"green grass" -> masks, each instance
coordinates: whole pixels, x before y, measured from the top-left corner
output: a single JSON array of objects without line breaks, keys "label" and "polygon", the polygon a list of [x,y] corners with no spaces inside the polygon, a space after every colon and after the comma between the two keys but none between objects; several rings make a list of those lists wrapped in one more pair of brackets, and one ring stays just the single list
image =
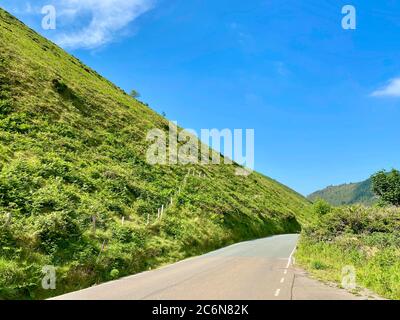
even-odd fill
[{"label": "green grass", "polygon": [[[148,130],[156,128],[167,130],[168,121],[140,102],[134,99],[73,57],[25,26],[12,16],[0,9],[0,299],[39,299],[87,287],[94,284],[135,273],[215,249],[235,242],[274,234],[300,231],[299,223],[307,218],[303,213],[310,203],[297,193],[269,178],[255,172],[247,177],[235,176],[236,165],[192,166],[151,166],[144,160],[148,144],[145,138]],[[47,292],[41,288],[42,268],[45,264],[57,267],[57,290]],[[180,195],[175,195],[189,168],[206,174],[208,178],[190,177]],[[173,195],[176,199],[161,222],[156,222],[157,209]],[[96,233],[92,232],[92,216],[96,216]],[[146,225],[148,213],[151,217],[151,223]],[[11,214],[11,222],[7,225],[8,214]]]},{"label": "green grass", "polygon": [[336,208],[326,215],[304,229],[296,255],[296,261],[320,279],[335,282],[340,285],[342,281],[342,269],[346,266],[355,266],[357,286],[368,288],[382,296],[391,299],[400,299],[400,208],[369,208],[358,206],[356,207],[348,207]]}]

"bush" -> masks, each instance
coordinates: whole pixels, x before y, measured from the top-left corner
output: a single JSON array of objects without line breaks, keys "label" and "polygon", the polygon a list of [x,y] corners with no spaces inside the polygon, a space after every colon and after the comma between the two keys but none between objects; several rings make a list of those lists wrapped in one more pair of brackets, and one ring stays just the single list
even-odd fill
[{"label": "bush", "polygon": [[69,89],[67,85],[62,81],[57,79],[54,79],[52,82],[55,89],[59,94],[63,94],[67,93]]},{"label": "bush", "polygon": [[318,260],[317,261],[313,261],[311,265],[312,268],[317,270],[321,270],[326,269],[327,266],[322,262]]},{"label": "bush", "polygon": [[136,90],[131,90],[130,95],[131,97],[136,99],[140,97],[139,91],[138,93]]},{"label": "bush", "polygon": [[120,273],[118,269],[113,269],[112,271],[111,269],[110,276],[112,279],[116,279],[118,278]]},{"label": "bush", "polygon": [[345,234],[362,235],[364,236],[376,233],[391,233],[400,231],[400,210],[393,208],[384,208],[356,206],[349,207],[335,208],[329,213],[320,217],[317,222],[305,228],[305,233],[312,238],[313,237],[318,240],[325,240],[334,238]]},{"label": "bush", "polygon": [[54,254],[61,249],[67,248],[73,243],[73,239],[79,236],[80,232],[78,227],[73,219],[68,214],[64,213],[53,213],[46,215],[40,216],[36,221],[38,237],[40,241],[40,247],[45,253],[50,254]]},{"label": "bush", "polygon": [[10,100],[0,100],[0,119],[8,115],[13,111],[13,107]]},{"label": "bush", "polygon": [[328,213],[332,211],[332,207],[329,203],[322,199],[319,199],[314,202],[312,207],[313,213],[319,216],[328,214]]}]

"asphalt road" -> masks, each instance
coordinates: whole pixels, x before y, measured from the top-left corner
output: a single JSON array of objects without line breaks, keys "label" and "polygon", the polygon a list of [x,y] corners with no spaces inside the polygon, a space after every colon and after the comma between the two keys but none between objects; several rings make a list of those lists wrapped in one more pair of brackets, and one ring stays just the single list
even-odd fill
[{"label": "asphalt road", "polygon": [[298,234],[282,235],[236,244],[198,257],[189,259],[155,270],[145,272],[54,298],[62,300],[141,300],[145,299],[154,300],[187,300],[191,299],[206,300],[273,300],[320,299],[329,300],[352,299],[363,299],[355,296],[343,290],[327,286],[315,280],[308,278],[306,274],[292,265],[292,258],[298,239]]}]

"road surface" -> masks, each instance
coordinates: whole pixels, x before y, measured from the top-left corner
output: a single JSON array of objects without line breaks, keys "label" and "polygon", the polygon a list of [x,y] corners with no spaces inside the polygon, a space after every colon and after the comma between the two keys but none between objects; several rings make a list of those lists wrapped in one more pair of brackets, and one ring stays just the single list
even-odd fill
[{"label": "road surface", "polygon": [[156,270],[145,272],[54,298],[61,300],[192,300],[271,300],[326,299],[362,299],[340,289],[330,287],[307,277],[305,273],[293,267],[292,258],[298,239],[298,235],[281,235],[237,244],[197,257],[185,260]]}]

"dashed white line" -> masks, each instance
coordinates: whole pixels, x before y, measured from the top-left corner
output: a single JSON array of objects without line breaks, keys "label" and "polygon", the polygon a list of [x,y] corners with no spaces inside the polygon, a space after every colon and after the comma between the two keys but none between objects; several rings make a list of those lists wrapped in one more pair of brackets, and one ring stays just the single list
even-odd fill
[{"label": "dashed white line", "polygon": [[[288,262],[284,271],[285,276],[288,272],[288,270],[292,262],[293,256],[296,250],[296,246],[291,253],[288,259]],[[275,292],[275,297],[278,297],[280,295],[281,289],[277,289]],[[280,281],[281,284],[283,284],[285,280],[285,277],[282,277]]]}]

